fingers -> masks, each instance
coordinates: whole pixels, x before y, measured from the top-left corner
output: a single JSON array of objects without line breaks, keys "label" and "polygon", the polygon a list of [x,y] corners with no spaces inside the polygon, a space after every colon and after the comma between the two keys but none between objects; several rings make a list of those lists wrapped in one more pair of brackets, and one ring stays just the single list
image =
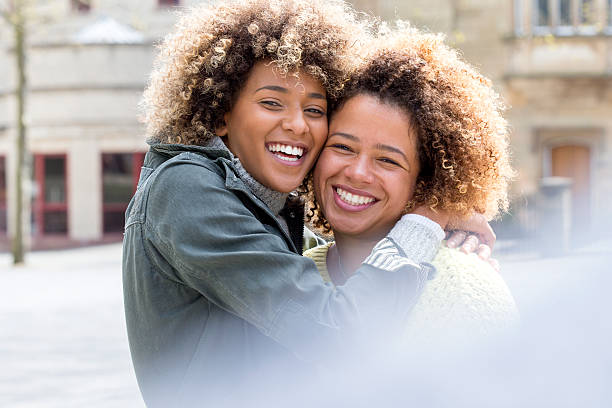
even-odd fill
[{"label": "fingers", "polygon": [[481,242],[486,244],[492,249],[494,246],[496,239],[495,233],[483,215],[478,213],[474,213],[468,219],[453,219],[449,223],[449,229],[462,230],[470,232],[478,235]]},{"label": "fingers", "polygon": [[479,238],[475,235],[471,234],[467,236],[467,237],[463,243],[460,248],[461,251],[467,254],[474,252],[475,252],[478,247],[480,243]]},{"label": "fingers", "polygon": [[492,250],[495,244],[496,240],[496,235],[493,230],[489,223],[485,220],[483,232],[482,230],[481,234],[482,242],[490,247],[491,251]]},{"label": "fingers", "polygon": [[480,244],[478,247],[477,254],[480,258],[486,261],[490,258],[491,254],[491,249],[488,245],[484,244]]},{"label": "fingers", "polygon": [[494,258],[490,258],[487,260],[490,265],[498,272],[500,272],[500,265],[498,261]]},{"label": "fingers", "polygon": [[450,248],[456,248],[463,244],[467,236],[467,233],[463,231],[451,231],[450,236],[447,241],[446,245]]}]

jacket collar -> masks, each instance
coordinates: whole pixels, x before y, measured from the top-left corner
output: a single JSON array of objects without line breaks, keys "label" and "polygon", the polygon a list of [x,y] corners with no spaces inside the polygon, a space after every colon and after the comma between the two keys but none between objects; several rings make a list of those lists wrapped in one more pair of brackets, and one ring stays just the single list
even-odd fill
[{"label": "jacket collar", "polygon": [[190,152],[202,153],[213,159],[220,158],[224,158],[231,161],[231,154],[226,149],[215,147],[209,147],[193,145],[173,144],[169,144],[154,142],[150,143],[151,149],[158,153],[166,156],[173,157],[187,151]]},{"label": "jacket collar", "polygon": [[[215,147],[209,147],[193,145],[171,144],[152,142],[149,146],[153,152],[166,157],[164,161],[179,155],[185,152],[190,152],[202,154],[206,156],[213,161],[217,161],[219,165],[225,169],[225,185],[229,190],[240,191],[250,198],[250,201],[254,204],[262,211],[267,214],[272,221],[282,233],[286,240],[294,251],[297,251],[295,243],[279,222],[268,206],[264,204],[238,176],[230,153],[227,149]],[[159,163],[150,167],[156,168]]]}]

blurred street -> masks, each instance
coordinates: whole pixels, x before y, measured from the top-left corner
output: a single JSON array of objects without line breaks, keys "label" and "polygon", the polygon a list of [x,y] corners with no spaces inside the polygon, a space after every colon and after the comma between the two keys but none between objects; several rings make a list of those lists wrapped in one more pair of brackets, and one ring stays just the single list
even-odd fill
[{"label": "blurred street", "polygon": [[[54,407],[143,407],[131,364],[123,315],[120,260],[122,247],[118,244],[59,251],[29,253],[26,267],[12,268],[9,253],[0,253],[0,268],[2,279],[0,287],[0,324],[2,331],[0,338],[0,406],[13,408]],[[606,242],[584,249],[569,256],[544,259],[505,255],[501,259],[503,275],[511,289],[523,314],[564,292],[572,293],[610,269],[612,243]]]},{"label": "blurred street", "polygon": [[0,269],[3,283],[0,287],[0,326],[2,330],[0,337],[0,406],[13,408],[56,407],[136,407],[143,406],[131,364],[124,320],[121,278],[121,244],[60,251],[28,253],[26,267],[12,268],[8,253],[0,253]]}]

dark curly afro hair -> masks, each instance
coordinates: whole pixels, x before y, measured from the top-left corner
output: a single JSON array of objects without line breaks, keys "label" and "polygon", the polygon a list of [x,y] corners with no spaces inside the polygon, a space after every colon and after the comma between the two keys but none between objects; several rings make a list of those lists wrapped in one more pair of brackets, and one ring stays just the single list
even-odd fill
[{"label": "dark curly afro hair", "polygon": [[[374,95],[383,102],[400,108],[409,115],[417,132],[417,146],[421,168],[412,200],[406,205],[406,213],[418,206],[427,206],[435,211],[443,210],[458,218],[467,217],[475,211],[491,218],[508,207],[507,189],[514,172],[509,163],[507,124],[501,114],[504,107],[489,81],[461,59],[455,51],[444,44],[442,36],[422,32],[402,22],[398,22],[398,27],[381,34],[371,46],[363,62],[355,71],[346,86],[342,100],[335,110],[341,109],[343,102],[359,94]],[[301,188],[309,196],[310,208],[308,217],[312,225],[323,233],[329,233],[331,229],[313,194],[312,175]]]},{"label": "dark curly afro hair", "polygon": [[174,33],[167,37],[163,43],[141,104],[147,127],[147,136],[150,141],[199,145],[205,144],[222,120],[223,114],[231,110],[232,102],[246,81],[249,72],[256,62],[263,60],[272,61],[282,75],[296,75],[299,71],[310,75],[324,84],[331,107],[340,93],[360,44],[365,44],[372,24],[368,18],[357,13],[342,0],[236,0],[232,1],[218,1],[213,5],[204,4],[191,10],[180,19]]}]

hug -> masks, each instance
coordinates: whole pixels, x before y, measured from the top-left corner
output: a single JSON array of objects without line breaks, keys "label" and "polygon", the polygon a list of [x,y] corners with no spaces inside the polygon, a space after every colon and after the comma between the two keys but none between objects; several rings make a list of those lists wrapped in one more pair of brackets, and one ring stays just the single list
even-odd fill
[{"label": "hug", "polygon": [[[461,86],[436,88],[436,70],[426,72],[432,87],[414,90],[406,110],[399,94],[374,98],[371,91],[347,94],[373,44],[384,45],[386,38],[375,33],[376,22],[339,1],[247,0],[202,5],[185,14],[162,46],[142,102],[150,147],[145,159],[137,190],[126,213],[123,264],[124,297],[130,350],[141,392],[148,406],[178,406],[236,401],[260,390],[260,383],[287,388],[312,375],[333,355],[348,357],[367,352],[382,340],[403,332],[436,269],[431,263],[440,251],[445,230],[456,229],[474,232],[491,245],[495,237],[484,220],[505,206],[506,183],[511,174],[507,159],[505,126],[489,83],[472,70],[456,78],[479,82],[471,102],[480,115],[466,115],[461,108],[444,113],[455,119],[437,124],[436,133],[448,126],[452,138],[465,138],[462,155],[449,151],[445,134],[427,140],[422,132],[437,119],[418,98],[460,99]],[[348,254],[336,263],[346,277],[326,283],[313,260],[302,255],[302,250],[324,241],[304,228],[305,215],[317,227],[328,223],[338,244],[335,250]],[[331,155],[363,152],[354,143],[364,143],[366,155],[351,182],[328,183],[320,178]],[[394,122],[405,135],[399,143],[381,139],[373,142],[353,127],[335,132],[333,127],[369,119],[365,116],[376,115],[376,123]],[[377,164],[401,176],[390,197],[368,189],[368,181],[378,176]],[[354,225],[337,208],[362,218],[364,213],[384,215],[384,220],[359,231],[359,240],[346,234]],[[463,165],[474,154],[489,157],[488,168]],[[369,112],[353,107],[365,98]],[[486,250],[471,242],[472,248],[487,258]],[[372,145],[383,150],[387,155],[370,154]],[[471,254],[481,268],[489,267],[486,262]],[[380,89],[393,79],[381,76]],[[310,198],[312,205],[304,209],[304,200]],[[451,171],[440,174],[438,164]],[[350,242],[357,243],[358,251],[351,250]],[[413,52],[408,47],[393,52]]]}]

